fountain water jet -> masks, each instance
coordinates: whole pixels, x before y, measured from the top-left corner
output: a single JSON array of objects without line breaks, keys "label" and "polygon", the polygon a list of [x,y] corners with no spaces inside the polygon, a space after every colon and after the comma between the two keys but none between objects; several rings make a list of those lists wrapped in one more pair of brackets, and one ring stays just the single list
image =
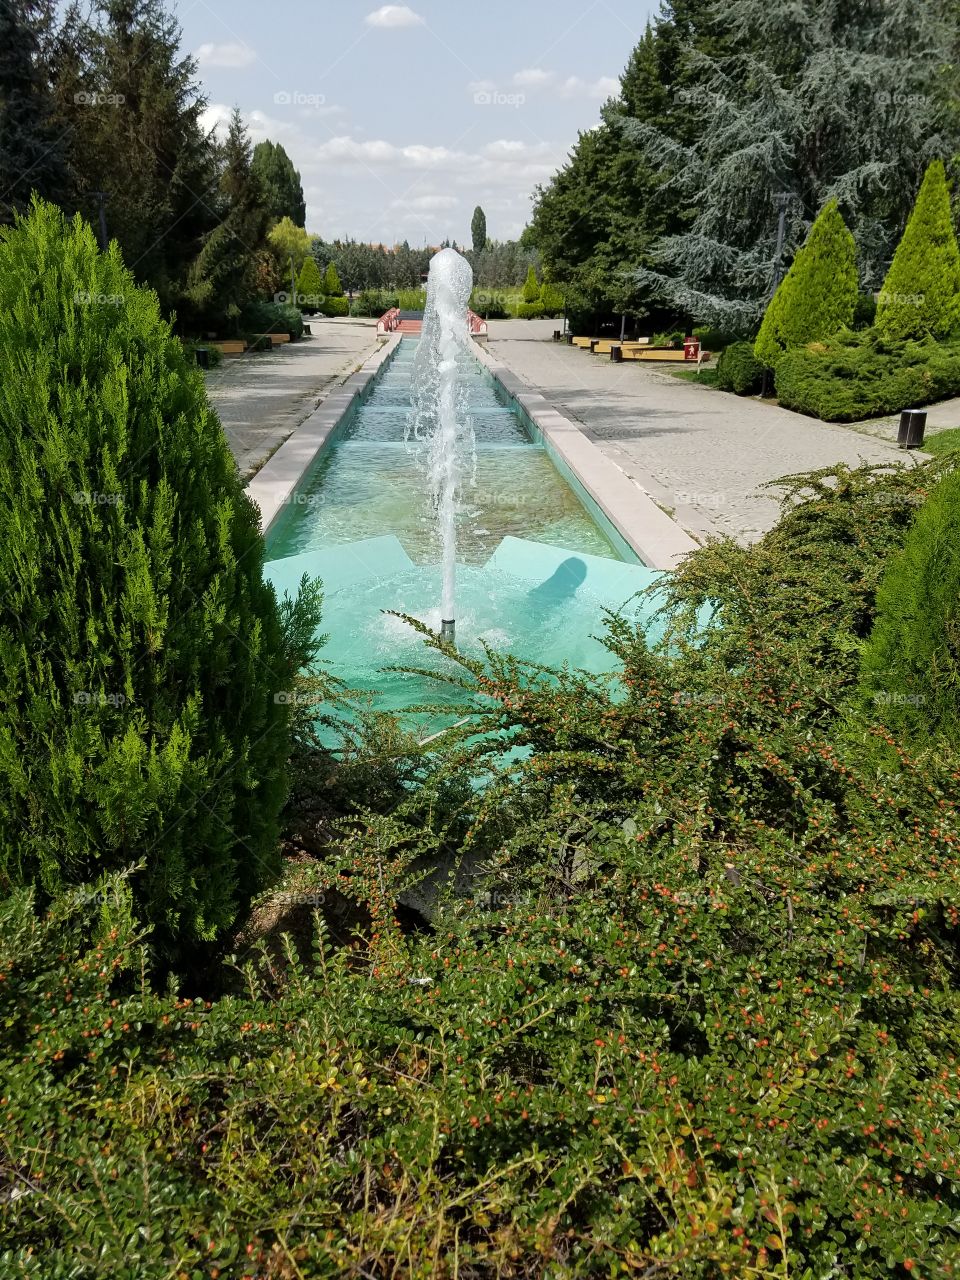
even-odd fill
[{"label": "fountain water jet", "polygon": [[474,452],[473,428],[465,409],[465,388],[461,373],[460,356],[469,350],[467,311],[474,277],[469,263],[453,249],[443,249],[431,259],[422,332],[414,363],[412,386],[413,417],[407,434],[427,444],[428,470],[432,502],[437,515],[442,567],[441,638],[451,646],[455,640],[456,551],[456,525],[459,500],[467,469]]}]

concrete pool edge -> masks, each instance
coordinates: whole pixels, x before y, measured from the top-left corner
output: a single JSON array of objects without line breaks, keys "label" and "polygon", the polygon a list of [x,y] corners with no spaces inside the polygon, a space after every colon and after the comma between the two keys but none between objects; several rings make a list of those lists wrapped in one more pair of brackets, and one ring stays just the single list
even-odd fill
[{"label": "concrete pool edge", "polygon": [[643,563],[653,569],[674,570],[683,558],[699,545],[660,507],[593,444],[579,426],[563,414],[542,394],[478,344],[474,343],[474,354],[510,399],[515,401],[551,455],[562,462],[604,516]]},{"label": "concrete pool edge", "polygon": [[265,536],[287,505],[308,468],[361,398],[365,396],[400,343],[402,335],[396,334],[365,360],[361,367],[333,389],[303,423],[280,447],[247,484],[246,493],[259,508],[261,534]]}]

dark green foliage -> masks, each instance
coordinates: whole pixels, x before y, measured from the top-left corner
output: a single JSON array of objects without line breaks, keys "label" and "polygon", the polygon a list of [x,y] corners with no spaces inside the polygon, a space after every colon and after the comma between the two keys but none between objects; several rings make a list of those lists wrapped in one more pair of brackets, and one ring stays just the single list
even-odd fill
[{"label": "dark green foliage", "polygon": [[295,340],[303,335],[303,318],[300,309],[288,303],[257,302],[246,305],[241,315],[241,326],[245,332],[258,334],[287,333]]},{"label": "dark green foliage", "polygon": [[360,317],[367,317],[378,318],[391,309],[398,305],[398,294],[383,290],[367,290],[362,292],[355,298],[351,308],[350,314]]},{"label": "dark green foliage", "polygon": [[224,149],[224,165],[220,179],[220,192],[225,208],[224,218],[206,241],[190,273],[189,297],[192,308],[208,327],[224,327],[235,332],[242,308],[256,293],[258,280],[257,252],[265,248],[269,219],[260,185],[251,169],[250,141],[239,111],[234,108]]},{"label": "dark green foliage", "polygon": [[329,317],[336,317],[347,316],[350,312],[350,302],[344,295],[338,296],[327,296],[323,298],[318,308],[321,315]]},{"label": "dark green foliage", "polygon": [[877,304],[872,294],[861,293],[858,296],[851,327],[857,330],[861,330],[873,327],[875,320],[877,308]]},{"label": "dark green foliage", "polygon": [[332,261],[327,265],[324,281],[324,293],[328,299],[335,298],[343,296],[343,290],[337,268],[335,263]]},{"label": "dark green foliage", "polygon": [[766,309],[754,347],[757,358],[766,367],[774,367],[785,351],[822,338],[828,338],[853,324],[858,295],[855,243],[843,220],[835,200],[829,200],[821,211]]},{"label": "dark green foliage", "polygon": [[41,50],[41,39],[48,8],[37,0],[0,0],[0,223],[10,223],[15,212],[26,208],[33,190],[46,199],[63,202],[69,190],[65,140],[53,117],[54,107]]},{"label": "dark green foliage", "polygon": [[542,317],[544,314],[544,306],[539,302],[527,302],[521,301],[516,306],[516,318],[523,319],[533,319]]},{"label": "dark green foliage", "polygon": [[161,317],[154,294],[137,288],[117,253],[99,254],[91,229],[78,218],[71,225],[50,205],[37,205],[29,218],[0,237],[0,671],[0,887],[35,882],[45,893],[141,860],[145,865],[134,881],[139,911],[163,949],[183,948],[218,935],[277,869],[278,814],[286,793],[287,708],[275,700],[311,653],[302,636],[316,602],[306,595],[284,622],[261,571],[263,552],[256,511],[245,495],[219,423],[207,404],[201,375]]},{"label": "dark green foliage", "polygon": [[474,254],[481,254],[487,245],[487,225],[485,213],[481,207],[477,206],[474,211],[471,223],[472,246]]},{"label": "dark green foliage", "polygon": [[737,336],[709,326],[693,327],[692,334],[699,339],[702,349],[714,353],[719,353],[725,348],[738,340]]},{"label": "dark green foliage", "polygon": [[901,551],[891,559],[877,595],[877,617],[863,656],[861,689],[867,715],[886,726],[897,744],[913,752],[938,748],[942,740],[960,750],[960,472],[952,471],[936,485],[918,513]]},{"label": "dark green foliage", "polygon": [[[237,975],[236,994],[210,1003],[153,991],[140,982],[139,942],[121,881],[95,885],[39,922],[20,895],[0,904],[4,1176],[26,1192],[0,1204],[0,1252],[25,1279],[102,1273],[145,1280],[216,1269],[222,1277],[286,1275],[291,1257],[303,1276],[654,1276],[664,1280],[849,1276],[865,1280],[957,1270],[960,1140],[955,1123],[959,1002],[957,757],[905,762],[896,788],[868,776],[844,737],[885,561],[901,546],[931,472],[919,467],[887,475],[839,470],[788,483],[790,513],[755,548],[720,542],[692,554],[666,584],[669,630],[663,650],[652,653],[626,616],[612,623],[610,643],[622,662],[618,680],[543,671],[493,653],[487,662],[449,661],[474,719],[419,760],[418,782],[341,824],[340,845],[288,884],[293,901],[350,900],[370,921],[361,946],[332,951],[322,927],[305,961],[291,945]],[[470,898],[442,900],[433,929],[403,936],[394,920],[397,894],[437,852],[489,861]],[[497,729],[522,748],[504,767],[501,742],[476,736]],[[724,626],[698,626],[706,601],[718,608]]]},{"label": "dark green foliage", "polygon": [[960,331],[960,253],[953,225],[949,194],[943,162],[937,159],[927,169],[914,206],[879,295],[876,316],[876,328],[887,338],[941,337]]},{"label": "dark green foliage", "polygon": [[754,350],[753,344],[749,342],[734,342],[724,348],[719,357],[716,370],[716,384],[720,389],[734,392],[739,395],[754,395],[760,391],[763,374],[763,367],[757,359]]},{"label": "dark green foliage", "polygon": [[775,382],[781,405],[830,421],[855,421],[894,413],[906,408],[923,406],[960,394],[960,343],[939,343],[931,338],[920,341],[889,341],[874,329],[835,337],[827,343],[818,343],[787,353],[777,364]]},{"label": "dark green foliage", "polygon": [[534,267],[531,265],[522,289],[522,298],[523,302],[528,304],[537,302],[540,298],[541,288]]},{"label": "dark green foliage", "polygon": [[289,216],[296,226],[303,227],[305,223],[305,203],[300,176],[282,145],[264,139],[253,148],[251,167],[263,190],[267,209],[271,220],[277,222]]}]

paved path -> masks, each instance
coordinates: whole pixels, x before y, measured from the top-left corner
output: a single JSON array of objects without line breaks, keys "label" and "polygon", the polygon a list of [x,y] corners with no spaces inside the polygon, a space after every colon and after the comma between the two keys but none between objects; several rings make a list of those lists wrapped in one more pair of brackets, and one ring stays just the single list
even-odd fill
[{"label": "paved path", "polygon": [[742,399],[678,379],[663,370],[631,363],[618,365],[575,348],[551,342],[554,321],[494,321],[490,323],[489,353],[539,390],[564,413],[577,420],[602,451],[694,536],[727,535],[749,544],[776,523],[780,511],[776,497],[757,491],[765,481],[842,462],[854,466],[864,462],[910,462],[894,443],[860,431],[821,422],[748,398]]},{"label": "paved path", "polygon": [[316,407],[327,391],[359,367],[376,346],[376,320],[326,319],[314,317],[309,320],[313,336],[266,352],[225,358],[220,367],[210,370],[205,379],[210,400],[220,416],[228,441],[244,478],[251,476]]}]

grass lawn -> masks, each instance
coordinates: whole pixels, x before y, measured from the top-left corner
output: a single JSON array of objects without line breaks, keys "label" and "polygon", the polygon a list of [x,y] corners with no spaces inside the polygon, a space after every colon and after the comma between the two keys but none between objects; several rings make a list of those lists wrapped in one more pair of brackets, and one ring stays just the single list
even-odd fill
[{"label": "grass lawn", "polygon": [[717,387],[717,372],[715,368],[699,370],[670,370],[671,376],[686,381],[713,387]]},{"label": "grass lawn", "polygon": [[922,447],[924,451],[936,457],[941,457],[960,449],[960,427],[955,427],[938,432],[926,438]]}]

